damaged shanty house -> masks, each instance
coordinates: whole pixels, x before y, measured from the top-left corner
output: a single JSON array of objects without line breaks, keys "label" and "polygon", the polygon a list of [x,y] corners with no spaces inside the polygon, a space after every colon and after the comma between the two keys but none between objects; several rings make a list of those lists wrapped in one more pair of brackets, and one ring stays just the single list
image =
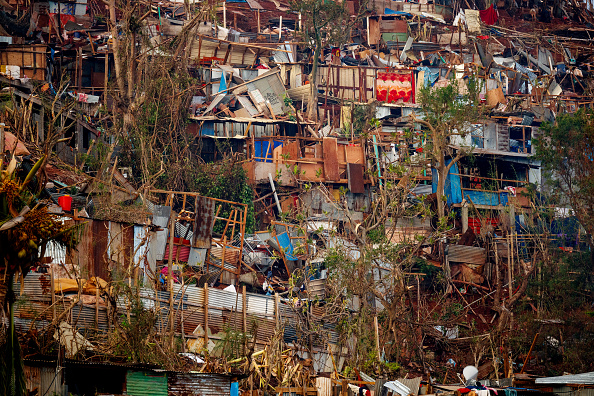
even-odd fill
[{"label": "damaged shanty house", "polygon": [[590,5],[573,2],[344,2],[247,0],[217,3],[43,2],[18,3],[11,0],[2,5],[0,43],[2,161],[0,238],[3,242],[3,288],[6,298],[0,342],[24,356],[24,389],[41,394],[200,394],[359,394],[371,389],[376,395],[463,392],[475,385],[463,366],[476,366],[480,383],[504,392],[530,392],[513,388],[538,385],[532,376],[591,370],[590,339],[591,271],[587,265],[587,222],[570,214],[568,200],[554,201],[555,189],[547,188],[547,160],[536,149],[560,118],[592,108]]}]

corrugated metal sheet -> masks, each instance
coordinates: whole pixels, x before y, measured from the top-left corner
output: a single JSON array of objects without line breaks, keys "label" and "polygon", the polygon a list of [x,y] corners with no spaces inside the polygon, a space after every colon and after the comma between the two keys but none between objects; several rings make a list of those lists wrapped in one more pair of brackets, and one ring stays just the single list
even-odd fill
[{"label": "corrugated metal sheet", "polygon": [[[134,264],[139,266],[142,270],[145,275],[146,275],[147,256],[148,250],[147,229],[142,226],[134,226]],[[145,281],[149,280],[145,276]]]},{"label": "corrugated metal sheet", "polygon": [[66,248],[53,241],[49,241],[46,246],[45,257],[52,257],[52,263],[65,264],[66,256],[67,255]]},{"label": "corrugated metal sheet", "polygon": [[[230,44],[212,39],[204,38],[203,36],[202,40],[193,40],[193,43],[190,49],[190,57],[195,60],[199,58],[200,59],[216,57],[223,59]],[[229,55],[227,63],[231,65],[248,65],[253,64],[256,58],[255,54],[250,51],[246,51],[246,47],[238,46],[232,46]]]},{"label": "corrugated metal sheet", "polygon": [[398,381],[410,389],[410,391],[413,396],[417,396],[419,393],[420,384],[422,379],[422,377],[418,377],[416,378],[407,379],[399,378],[396,380]]},{"label": "corrugated metal sheet", "polygon": [[480,265],[485,264],[486,258],[486,249],[477,247],[460,245],[448,245],[448,257],[449,261],[454,262],[476,264]]},{"label": "corrugated metal sheet", "polygon": [[286,96],[286,90],[278,73],[274,73],[266,77],[256,80],[247,84],[248,91],[253,98],[256,99],[256,107],[261,105],[266,106],[263,102],[269,103],[275,115],[281,115],[287,110],[282,99],[285,94]]},{"label": "corrugated metal sheet", "polygon": [[319,377],[317,378],[316,379],[316,386],[318,393],[319,396],[333,396],[332,387],[332,379],[323,377]]},{"label": "corrugated metal sheet", "polygon": [[192,247],[189,254],[188,261],[188,265],[193,266],[197,266],[202,267],[204,264],[207,254],[207,250],[209,249],[200,248],[196,248]]},{"label": "corrugated metal sheet", "polygon": [[215,201],[207,197],[197,196],[196,199],[196,214],[194,226],[194,233],[193,246],[197,248],[208,249],[211,247],[212,241],[212,231],[214,223],[215,211]]},{"label": "corrugated metal sheet", "polygon": [[[180,246],[174,244],[173,246],[172,255],[174,262],[178,261],[187,263],[190,253],[190,246]],[[169,248],[170,244],[167,243],[164,254],[164,259],[169,261]]]},{"label": "corrugated metal sheet", "polygon": [[578,385],[573,387],[564,385],[552,384],[553,388],[553,393],[560,396],[594,396],[594,388],[579,388],[580,383],[575,385]]},{"label": "corrugated metal sheet", "polygon": [[143,371],[128,371],[126,378],[126,389],[128,395],[143,396],[149,395],[154,396],[168,396],[168,381],[166,373],[158,373]]},{"label": "corrugated metal sheet", "polygon": [[230,393],[231,382],[230,378],[224,375],[216,374],[194,373],[187,373],[173,372],[168,374],[169,395],[182,396],[206,396],[210,395],[214,396],[229,395]]},{"label": "corrugated metal sheet", "polygon": [[167,227],[169,219],[171,212],[171,207],[165,206],[155,205],[153,213],[153,224],[162,228],[164,230],[157,231],[155,237],[152,238],[150,245],[149,250],[156,260],[163,260],[164,255],[165,247],[167,243],[167,238],[168,232]]},{"label": "corrugated metal sheet", "polygon": [[258,315],[274,319],[275,312],[274,307],[274,297],[270,296],[265,296],[247,293],[246,297],[247,309],[247,313],[250,314]]},{"label": "corrugated metal sheet", "polygon": [[215,289],[209,289],[209,308],[215,308],[222,309],[233,310],[241,312],[243,309],[243,303],[241,294],[230,291],[221,290]]},{"label": "corrugated metal sheet", "polygon": [[63,383],[63,372],[62,368],[58,368],[58,372],[56,367],[40,367],[40,383],[39,394],[52,395],[61,395],[65,396],[68,395],[66,386]]},{"label": "corrugated metal sheet", "polygon": [[594,372],[589,372],[580,374],[557,376],[553,377],[537,378],[535,381],[536,384],[548,385],[581,384],[594,385]]}]

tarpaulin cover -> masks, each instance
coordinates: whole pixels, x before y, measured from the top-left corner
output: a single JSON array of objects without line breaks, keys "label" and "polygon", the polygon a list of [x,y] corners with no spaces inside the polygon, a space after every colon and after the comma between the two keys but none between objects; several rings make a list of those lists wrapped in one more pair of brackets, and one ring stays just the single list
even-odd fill
[{"label": "tarpaulin cover", "polygon": [[494,8],[492,4],[488,9],[479,11],[482,22],[488,25],[493,25],[497,22],[498,18],[498,13]]},{"label": "tarpaulin cover", "polygon": [[289,260],[293,261],[297,260],[297,258],[293,256],[293,246],[290,240],[289,236],[286,232],[279,235],[277,235],[277,237],[280,247],[284,252],[286,259]]},{"label": "tarpaulin cover", "polygon": [[412,17],[413,15],[409,13],[406,12],[393,10],[389,8],[385,8],[384,13],[386,15],[399,15],[403,16]]},{"label": "tarpaulin cover", "polygon": [[279,141],[273,141],[273,148],[269,150],[269,141],[256,141],[254,145],[256,161],[261,162],[272,162],[273,153],[273,149],[279,147],[277,146],[282,146],[283,142]]},{"label": "tarpaulin cover", "polygon": [[[448,204],[461,203],[462,201],[462,196],[461,181],[459,174],[457,163],[451,167],[449,172],[446,178],[444,190],[444,194],[446,195]],[[433,193],[437,192],[438,177],[438,173],[436,169],[432,167],[432,191]],[[451,159],[446,160],[446,164],[450,164]]]}]

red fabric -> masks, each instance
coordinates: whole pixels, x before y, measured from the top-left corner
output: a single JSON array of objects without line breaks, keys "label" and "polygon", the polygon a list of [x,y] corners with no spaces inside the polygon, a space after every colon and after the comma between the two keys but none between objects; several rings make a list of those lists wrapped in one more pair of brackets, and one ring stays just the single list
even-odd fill
[{"label": "red fabric", "polygon": [[488,25],[492,25],[496,23],[498,19],[498,13],[494,8],[492,4],[488,9],[479,11],[481,20],[486,24]]},{"label": "red fabric", "polygon": [[[65,26],[68,21],[72,21],[72,22],[76,23],[76,19],[75,16],[66,14],[60,14],[60,20],[62,28]],[[53,21],[53,18],[59,14],[53,13],[49,13],[50,19],[50,21]]]}]

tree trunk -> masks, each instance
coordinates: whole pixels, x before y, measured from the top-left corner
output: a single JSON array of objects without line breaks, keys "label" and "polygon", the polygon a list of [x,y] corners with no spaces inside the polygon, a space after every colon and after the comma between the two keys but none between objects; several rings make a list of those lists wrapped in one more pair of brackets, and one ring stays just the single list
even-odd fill
[{"label": "tree trunk", "polygon": [[321,53],[321,42],[316,42],[316,47],[314,51],[314,57],[312,67],[312,71],[310,81],[310,89],[308,101],[308,120],[315,122],[317,121],[318,95],[317,78],[319,58]]},{"label": "tree trunk", "polygon": [[447,169],[444,161],[442,159],[439,164],[437,169],[438,173],[438,179],[436,195],[437,201],[438,214],[439,220],[445,216],[445,203],[443,199],[445,186],[445,182],[447,175]]}]

